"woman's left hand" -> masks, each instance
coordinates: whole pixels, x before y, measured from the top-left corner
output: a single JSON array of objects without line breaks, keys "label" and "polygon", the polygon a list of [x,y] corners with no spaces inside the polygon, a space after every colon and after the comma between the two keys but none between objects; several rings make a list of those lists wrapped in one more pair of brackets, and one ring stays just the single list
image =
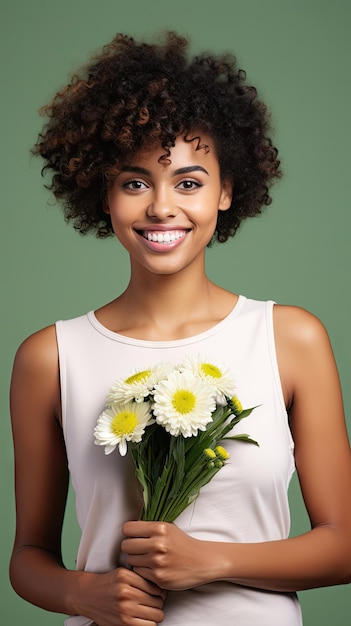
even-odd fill
[{"label": "woman's left hand", "polygon": [[169,590],[185,590],[209,582],[209,564],[211,560],[208,550],[210,546],[206,541],[206,548],[204,542],[191,537],[181,530],[174,524],[163,522],[130,521],[125,523],[123,527],[123,532],[126,537],[122,542],[121,549],[127,556],[127,564],[132,567],[136,573],[156,584],[161,588]]}]

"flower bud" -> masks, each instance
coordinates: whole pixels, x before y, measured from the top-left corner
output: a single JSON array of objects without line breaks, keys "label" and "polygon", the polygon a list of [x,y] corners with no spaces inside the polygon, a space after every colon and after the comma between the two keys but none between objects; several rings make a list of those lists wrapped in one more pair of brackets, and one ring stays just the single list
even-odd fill
[{"label": "flower bud", "polygon": [[206,448],[203,453],[207,459],[211,460],[215,459],[217,455],[216,455],[215,451],[210,448]]},{"label": "flower bud", "polygon": [[227,451],[224,447],[220,446],[216,446],[214,450],[216,454],[220,459],[225,461],[229,459],[230,457],[229,453]]},{"label": "flower bud", "polygon": [[230,400],[229,403],[235,415],[238,416],[242,413],[243,409],[242,405],[240,401],[237,396],[233,396]]}]

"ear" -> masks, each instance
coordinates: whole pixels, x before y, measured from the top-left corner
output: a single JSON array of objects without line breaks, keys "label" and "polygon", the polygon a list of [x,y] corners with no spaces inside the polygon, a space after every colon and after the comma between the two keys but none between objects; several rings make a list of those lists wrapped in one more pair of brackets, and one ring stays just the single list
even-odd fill
[{"label": "ear", "polygon": [[233,192],[233,182],[228,179],[224,179],[222,182],[222,186],[219,203],[218,210],[223,211],[227,211],[230,207],[232,202]]},{"label": "ear", "polygon": [[106,197],[103,201],[103,207],[102,205],[103,211],[104,213],[109,215],[110,213],[109,205],[108,202],[108,198]]}]

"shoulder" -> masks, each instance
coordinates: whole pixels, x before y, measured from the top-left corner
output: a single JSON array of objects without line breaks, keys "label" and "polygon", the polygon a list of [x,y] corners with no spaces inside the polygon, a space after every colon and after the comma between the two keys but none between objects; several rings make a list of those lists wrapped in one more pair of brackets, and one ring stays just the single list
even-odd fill
[{"label": "shoulder", "polygon": [[274,330],[277,342],[285,343],[291,347],[307,349],[315,347],[321,344],[329,344],[329,339],[327,331],[321,320],[313,314],[305,309],[295,306],[275,304],[273,310]]},{"label": "shoulder", "polygon": [[308,386],[312,387],[316,380],[325,380],[326,375],[335,379],[337,375],[335,360],[327,331],[320,319],[308,311],[299,307],[283,305],[275,305],[273,309],[273,317],[275,344],[278,364],[283,391],[287,408],[291,407],[293,400],[303,390],[308,393]]},{"label": "shoulder", "polygon": [[51,325],[41,330],[36,332],[25,339],[19,347],[16,353],[13,367],[11,388],[17,389],[22,386],[30,386],[32,389],[37,388],[41,385],[46,387],[46,391],[57,389],[58,374],[59,370],[58,355],[55,326]]},{"label": "shoulder", "polygon": [[57,347],[55,326],[51,325],[29,336],[19,347],[15,356],[11,380],[10,395],[11,414],[13,422],[21,422],[21,415],[31,415],[37,424],[40,420],[41,415],[45,421],[47,415],[55,415],[59,420],[61,412],[58,351]]},{"label": "shoulder", "polygon": [[58,363],[58,356],[55,325],[51,325],[40,330],[29,336],[22,342],[17,351],[15,357],[15,364],[26,368],[35,367],[44,367],[51,366]]}]

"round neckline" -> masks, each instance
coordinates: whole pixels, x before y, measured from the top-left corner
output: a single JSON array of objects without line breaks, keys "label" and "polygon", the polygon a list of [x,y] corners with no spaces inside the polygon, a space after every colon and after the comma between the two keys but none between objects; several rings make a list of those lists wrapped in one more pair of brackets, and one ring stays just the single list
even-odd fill
[{"label": "round neckline", "polygon": [[206,330],[191,336],[174,340],[160,340],[162,341],[140,339],[120,334],[105,327],[97,318],[94,310],[89,311],[86,316],[93,328],[98,332],[108,338],[121,343],[148,348],[162,348],[182,346],[198,342],[203,340],[215,334],[227,325],[233,318],[237,316],[247,297],[238,294],[238,300],[230,312],[220,321]]}]

